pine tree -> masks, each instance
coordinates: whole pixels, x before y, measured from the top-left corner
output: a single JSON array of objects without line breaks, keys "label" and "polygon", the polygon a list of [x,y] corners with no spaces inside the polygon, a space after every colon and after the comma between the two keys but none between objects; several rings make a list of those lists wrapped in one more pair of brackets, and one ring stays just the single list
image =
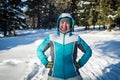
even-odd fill
[{"label": "pine tree", "polygon": [[[1,25],[4,32],[4,36],[8,35],[7,34],[7,31],[9,31],[9,34],[16,35],[15,30],[16,29],[20,28],[21,27],[26,27],[25,20],[25,16],[24,16],[20,6],[21,0],[16,0],[18,1],[14,0],[4,0],[0,2],[1,7],[0,8],[0,18],[1,16],[0,20],[1,22],[0,27]],[[13,33],[10,32],[13,31]]]},{"label": "pine tree", "polygon": [[54,23],[55,19],[54,21],[55,17],[54,18],[55,13],[54,15],[55,11],[54,2],[51,2],[50,0],[50,2],[46,0],[40,0],[42,1],[36,0],[28,0],[27,2],[28,8],[29,8],[27,13],[26,13],[32,20],[33,21],[29,22],[33,24],[28,24],[33,28],[45,28],[43,29],[54,27],[55,25]]}]

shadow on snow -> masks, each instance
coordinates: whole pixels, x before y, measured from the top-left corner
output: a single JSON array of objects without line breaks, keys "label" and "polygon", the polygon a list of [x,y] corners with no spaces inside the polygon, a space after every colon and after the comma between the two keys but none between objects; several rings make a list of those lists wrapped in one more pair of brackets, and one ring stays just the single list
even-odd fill
[{"label": "shadow on snow", "polygon": [[97,48],[100,49],[101,54],[109,56],[109,57],[119,59],[120,57],[120,53],[119,55],[120,49],[120,41],[110,40],[112,41],[107,41],[103,43],[99,44],[96,45]]},{"label": "shadow on snow", "polygon": [[106,67],[102,70],[103,75],[99,77],[103,78],[101,79],[104,80],[120,80],[120,62],[116,64],[112,64]]},{"label": "shadow on snow", "polygon": [[43,39],[49,35],[49,34],[53,32],[54,31],[44,30],[37,30],[33,32],[34,33],[30,32],[17,35],[19,36],[14,37],[10,37],[0,38],[0,50],[7,50],[15,47],[21,45],[25,45],[33,43],[37,40]]}]

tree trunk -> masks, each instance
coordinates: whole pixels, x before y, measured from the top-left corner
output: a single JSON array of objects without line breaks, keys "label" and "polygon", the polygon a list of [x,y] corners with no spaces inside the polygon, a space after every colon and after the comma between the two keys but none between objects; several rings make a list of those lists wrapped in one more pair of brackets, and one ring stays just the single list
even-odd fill
[{"label": "tree trunk", "polygon": [[110,23],[107,27],[107,31],[110,32],[111,32],[111,27]]},{"label": "tree trunk", "polygon": [[6,24],[3,28],[4,36],[7,36],[7,26]]}]

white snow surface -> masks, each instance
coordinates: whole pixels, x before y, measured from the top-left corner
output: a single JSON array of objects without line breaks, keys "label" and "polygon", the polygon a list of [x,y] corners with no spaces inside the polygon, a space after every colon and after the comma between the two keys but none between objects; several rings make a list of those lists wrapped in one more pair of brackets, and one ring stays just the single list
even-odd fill
[{"label": "white snow surface", "polygon": [[[50,34],[52,33],[56,33],[55,29],[49,30],[44,30],[40,29],[42,30],[17,30],[16,32],[18,36],[12,37],[8,37],[0,38],[0,80],[47,80],[48,75],[47,74],[49,69],[46,69],[41,63],[37,56],[36,49],[38,46],[43,40],[46,37]],[[90,30],[82,31],[84,30],[80,28],[76,28],[74,34],[77,34],[89,44],[92,49],[92,56],[88,62],[87,64],[86,64],[80,69],[79,70],[83,79],[84,80],[120,80],[120,31],[114,31],[108,32],[105,30]],[[50,61],[49,49],[46,53]],[[79,49],[79,53],[78,58],[80,58],[81,51]]]}]

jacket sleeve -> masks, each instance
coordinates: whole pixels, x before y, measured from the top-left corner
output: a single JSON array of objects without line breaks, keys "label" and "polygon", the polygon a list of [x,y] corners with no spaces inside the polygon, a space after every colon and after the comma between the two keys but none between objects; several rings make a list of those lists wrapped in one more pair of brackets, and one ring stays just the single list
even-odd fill
[{"label": "jacket sleeve", "polygon": [[37,55],[40,60],[42,63],[42,64],[46,66],[48,64],[48,60],[46,55],[43,53],[51,46],[49,44],[50,40],[48,36],[47,38],[45,38],[43,42],[38,46],[37,51]]},{"label": "jacket sleeve", "polygon": [[88,46],[86,42],[79,37],[78,38],[78,46],[81,46],[82,50],[81,50],[84,54],[82,56],[78,61],[78,62],[80,66],[81,67],[85,65],[91,56],[92,55],[92,51],[90,47]]}]

